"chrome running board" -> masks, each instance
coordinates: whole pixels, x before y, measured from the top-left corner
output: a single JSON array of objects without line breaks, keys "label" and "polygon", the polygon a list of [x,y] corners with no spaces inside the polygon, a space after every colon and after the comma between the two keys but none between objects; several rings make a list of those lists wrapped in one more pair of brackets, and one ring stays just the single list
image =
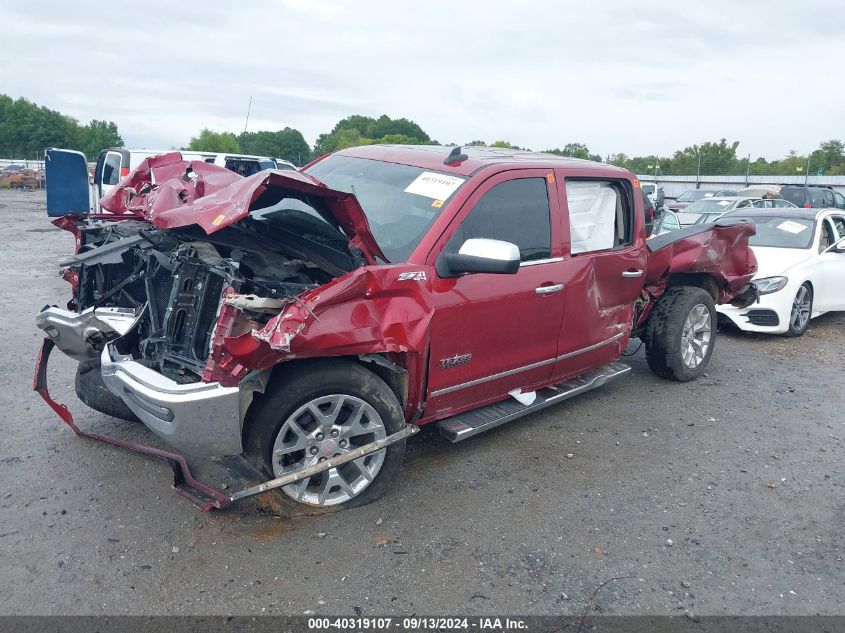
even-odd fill
[{"label": "chrome running board", "polygon": [[614,362],[599,368],[585,372],[577,376],[536,392],[537,397],[531,405],[526,406],[512,398],[442,420],[437,423],[442,435],[454,443],[461,441],[478,434],[598,387],[629,372],[631,368],[623,363]]}]

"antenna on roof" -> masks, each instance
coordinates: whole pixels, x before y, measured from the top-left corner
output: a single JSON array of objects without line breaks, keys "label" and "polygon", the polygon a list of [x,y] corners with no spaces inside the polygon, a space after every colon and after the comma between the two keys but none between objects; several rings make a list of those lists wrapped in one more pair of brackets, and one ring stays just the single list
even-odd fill
[{"label": "antenna on roof", "polygon": [[461,151],[461,146],[455,146],[447,157],[443,162],[447,165],[450,165],[462,162],[468,159],[468,155],[467,155]]}]

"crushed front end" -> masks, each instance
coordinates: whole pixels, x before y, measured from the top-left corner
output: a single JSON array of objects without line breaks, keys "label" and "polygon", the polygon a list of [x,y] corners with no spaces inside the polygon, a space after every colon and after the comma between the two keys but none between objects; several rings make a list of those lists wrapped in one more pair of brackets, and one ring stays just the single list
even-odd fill
[{"label": "crushed front end", "polygon": [[[177,153],[147,160],[101,201],[104,214],[60,217],[53,223],[75,235],[75,255],[61,263],[61,276],[71,284],[72,296],[66,307],[46,306],[36,317],[36,325],[47,334],[37,361],[34,388],[76,433],[168,460],[176,473],[176,487],[205,508],[222,507],[233,500],[282,485],[271,481],[229,497],[193,479],[182,454],[217,457],[240,455],[245,413],[255,393],[265,390],[270,370],[237,360],[227,349],[227,342],[264,329],[293,305],[305,305],[302,296],[363,267],[380,255],[356,199],[299,173],[265,172],[246,179],[212,165],[183,161]],[[78,398],[96,410],[115,417],[141,421],[180,454],[83,432],[75,424],[68,408],[51,399],[46,382],[48,357],[55,346],[78,363],[75,385]],[[410,429],[388,439],[390,444],[415,431]],[[362,446],[362,455],[384,446]]]},{"label": "crushed front end", "polygon": [[[107,414],[138,419],[174,447],[192,454],[217,456],[241,453],[241,423],[253,392],[263,388],[262,379],[238,363],[227,363],[220,339],[259,329],[287,302],[357,265],[351,253],[337,250],[329,272],[288,253],[282,242],[270,240],[274,231],[282,230],[257,218],[206,236],[195,228],[159,230],[140,220],[81,219],[73,224],[81,245],[76,256],[62,263],[66,276],[76,281],[70,310],[47,306],[36,318],[36,323],[61,350],[79,362],[76,390],[83,402]],[[244,307],[234,309],[227,301]]]}]

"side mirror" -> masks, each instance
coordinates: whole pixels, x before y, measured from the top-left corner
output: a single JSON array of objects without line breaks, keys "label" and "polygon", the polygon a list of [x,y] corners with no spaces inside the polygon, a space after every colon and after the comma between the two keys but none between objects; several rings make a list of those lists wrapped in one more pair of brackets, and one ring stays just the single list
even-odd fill
[{"label": "side mirror", "polygon": [[514,244],[506,241],[484,238],[473,238],[465,241],[457,253],[451,252],[443,252],[437,259],[435,266],[438,276],[446,278],[459,276],[463,274],[471,273],[514,274],[520,269],[520,255],[518,247]]}]

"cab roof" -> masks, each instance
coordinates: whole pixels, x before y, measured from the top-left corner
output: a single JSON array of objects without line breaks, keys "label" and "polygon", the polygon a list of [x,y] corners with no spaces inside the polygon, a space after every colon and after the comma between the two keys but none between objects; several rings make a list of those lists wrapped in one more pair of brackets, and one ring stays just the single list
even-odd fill
[{"label": "cab roof", "polygon": [[343,149],[336,154],[348,156],[408,165],[445,173],[450,173],[463,176],[471,176],[480,170],[490,166],[508,166],[526,168],[566,168],[580,171],[589,170],[607,176],[635,178],[628,170],[608,164],[532,151],[481,146],[460,146],[460,151],[468,157],[465,161],[448,165],[443,162],[455,148],[455,146],[421,145],[370,145]]}]

